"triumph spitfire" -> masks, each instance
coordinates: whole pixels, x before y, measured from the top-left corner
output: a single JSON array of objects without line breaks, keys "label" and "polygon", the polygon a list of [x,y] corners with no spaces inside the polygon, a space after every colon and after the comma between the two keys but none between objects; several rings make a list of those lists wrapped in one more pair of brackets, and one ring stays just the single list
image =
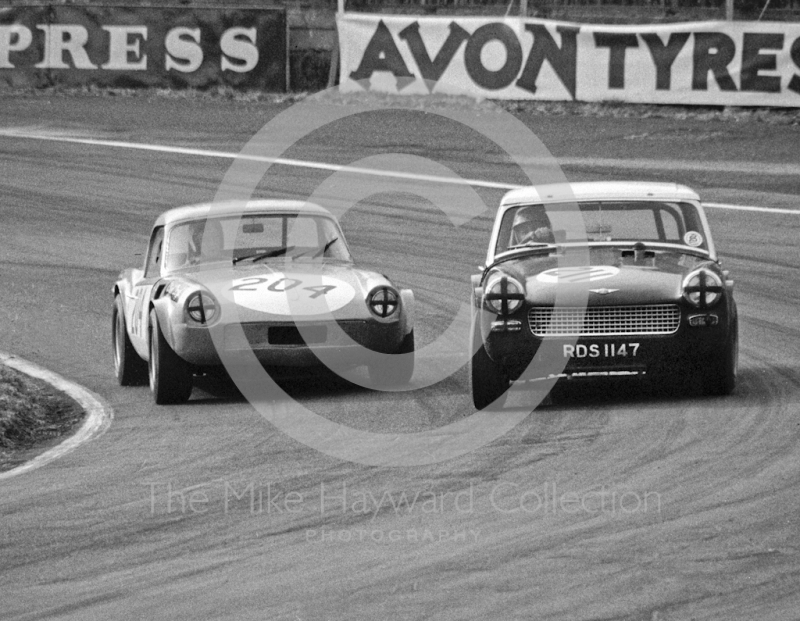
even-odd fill
[{"label": "triumph spitfire", "polygon": [[318,366],[321,358],[346,367],[366,365],[375,384],[400,384],[409,382],[414,367],[413,292],[395,287],[385,276],[355,266],[338,221],[325,209],[310,203],[280,200],[260,200],[243,203],[204,204],[173,209],[156,218],[142,267],[124,270],[113,288],[112,334],[115,372],[120,385],[149,384],[156,404],[185,402],[191,394],[195,374],[221,368],[227,359],[257,360],[262,366]]}]

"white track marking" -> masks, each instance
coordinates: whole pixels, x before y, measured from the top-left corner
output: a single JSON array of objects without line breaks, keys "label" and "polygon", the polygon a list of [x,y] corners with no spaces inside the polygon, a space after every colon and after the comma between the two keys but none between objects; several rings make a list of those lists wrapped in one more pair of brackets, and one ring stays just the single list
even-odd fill
[{"label": "white track marking", "polygon": [[726,203],[703,202],[703,206],[707,208],[718,209],[764,212],[790,214],[800,214],[800,209],[776,208],[769,208],[757,206],[748,206],[725,204]]},{"label": "white track marking", "polygon": [[48,370],[18,357],[0,352],[0,363],[28,375],[42,380],[68,395],[80,404],[86,412],[86,418],[78,431],[56,446],[39,455],[32,460],[13,469],[0,473],[0,481],[31,471],[65,455],[81,445],[102,434],[110,425],[113,418],[113,410],[95,393]]},{"label": "white track marking", "polygon": [[[284,158],[275,158],[225,151],[102,139],[67,130],[30,127],[0,128],[0,136],[103,147],[159,152],[182,155],[223,159],[236,159],[335,172],[344,171],[366,175],[406,179],[410,180],[508,190],[517,189],[525,186],[474,179],[452,178],[338,165],[321,162]],[[778,176],[800,176],[800,166],[792,164],[693,161],[689,160],[630,160],[606,158],[575,158],[565,157],[556,159],[561,166],[583,166],[648,170],[678,170],[697,171],[710,170],[743,174],[749,173]],[[744,206],[722,203],[703,203],[710,208],[800,215],[800,209],[793,209],[753,206]]]},{"label": "white track marking", "polygon": [[585,166],[622,169],[647,170],[677,170],[702,172],[710,170],[721,172],[739,174],[751,174],[777,176],[800,176],[800,165],[783,163],[698,160],[681,160],[593,158],[579,158],[565,157],[557,159],[562,166]]},{"label": "white track marking", "polygon": [[460,185],[468,185],[496,189],[516,189],[524,186],[479,180],[459,178],[448,178],[431,175],[424,175],[394,171],[380,170],[285,158],[276,158],[224,151],[192,148],[169,145],[148,144],[131,142],[78,137],[69,135],[10,128],[0,131],[0,136],[89,145],[116,148],[150,151],[193,156],[226,159],[236,159],[335,172],[344,171],[366,175]]}]

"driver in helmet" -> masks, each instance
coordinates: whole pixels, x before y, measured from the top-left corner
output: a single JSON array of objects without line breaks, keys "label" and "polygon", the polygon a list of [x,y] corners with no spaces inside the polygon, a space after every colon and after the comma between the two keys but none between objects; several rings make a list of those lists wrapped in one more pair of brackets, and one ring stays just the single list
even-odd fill
[{"label": "driver in helmet", "polygon": [[199,220],[193,224],[188,244],[188,262],[194,264],[203,261],[223,259],[223,250],[224,238],[221,224],[215,220]]},{"label": "driver in helmet", "polygon": [[555,241],[548,217],[543,206],[529,206],[518,209],[514,217],[509,247],[528,244],[529,243],[554,243]]}]

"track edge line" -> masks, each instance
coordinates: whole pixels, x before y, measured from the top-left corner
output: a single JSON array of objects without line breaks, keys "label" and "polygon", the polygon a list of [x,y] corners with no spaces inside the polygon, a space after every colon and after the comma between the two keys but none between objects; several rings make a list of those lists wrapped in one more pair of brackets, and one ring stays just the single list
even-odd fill
[{"label": "track edge line", "polygon": [[78,447],[103,434],[109,427],[113,419],[113,409],[98,395],[90,390],[47,369],[20,357],[0,351],[0,363],[27,375],[41,380],[74,399],[84,409],[86,416],[79,429],[59,444],[38,455],[33,459],[7,471],[0,472],[0,481],[34,470],[64,456]]}]

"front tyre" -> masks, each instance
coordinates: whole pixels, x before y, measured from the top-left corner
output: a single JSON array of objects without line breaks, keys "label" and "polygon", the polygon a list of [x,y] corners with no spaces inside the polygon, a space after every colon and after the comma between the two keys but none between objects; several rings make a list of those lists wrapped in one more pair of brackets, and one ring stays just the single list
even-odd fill
[{"label": "front tyre", "polygon": [[192,390],[192,374],[189,365],[172,350],[164,337],[159,325],[156,311],[151,309],[149,322],[150,348],[150,355],[148,368],[150,388],[154,398],[155,403],[160,405],[184,403],[188,400]]},{"label": "front tyre", "polygon": [[378,386],[400,386],[407,385],[410,381],[414,371],[415,359],[414,355],[415,347],[414,329],[412,329],[402,340],[397,354],[406,354],[395,358],[380,360],[368,366],[370,380]]},{"label": "front tyre", "polygon": [[473,402],[477,410],[482,410],[494,403],[496,408],[502,407],[509,385],[509,379],[504,370],[491,359],[486,351],[481,334],[480,324],[477,316],[474,321],[471,337],[470,350],[475,352],[470,361],[469,368],[470,383]]},{"label": "front tyre", "polygon": [[723,350],[721,357],[713,362],[711,366],[705,371],[704,392],[710,396],[728,396],[735,390],[738,374],[738,335],[737,324],[734,323],[730,338]]},{"label": "front tyre", "polygon": [[132,345],[126,329],[124,309],[120,296],[116,294],[112,314],[112,343],[115,374],[120,385],[125,386],[132,386],[143,385],[147,383],[147,365],[139,356]]}]

